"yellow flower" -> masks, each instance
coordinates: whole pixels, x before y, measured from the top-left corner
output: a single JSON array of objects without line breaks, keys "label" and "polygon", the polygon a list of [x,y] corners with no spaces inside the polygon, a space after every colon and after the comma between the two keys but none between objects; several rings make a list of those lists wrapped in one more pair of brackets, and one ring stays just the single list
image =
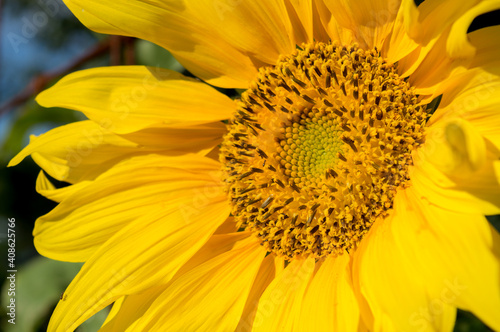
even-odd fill
[{"label": "yellow flower", "polygon": [[205,83],[164,69],[133,66],[90,69],[69,75],[37,98],[40,105],[63,107],[83,112],[90,120],[63,126],[33,139],[11,162],[13,166],[29,155],[52,177],[71,184],[57,189],[41,171],[36,190],[60,205],[35,222],[35,245],[41,254],[54,259],[86,263],[66,291],[52,316],[49,331],[70,331],[107,305],[115,303],[101,331],[432,331],[452,331],[457,307],[472,312],[494,330],[500,330],[500,237],[483,216],[500,213],[499,157],[500,45],[495,40],[500,31],[499,25],[467,33],[470,24],[476,16],[500,8],[500,1],[425,1],[417,8],[413,1],[312,0],[308,1],[280,0],[115,1],[65,0],[69,8],[88,28],[104,33],[126,35],[147,39],[170,50],[191,73],[217,87],[247,89],[238,100],[232,100]]}]

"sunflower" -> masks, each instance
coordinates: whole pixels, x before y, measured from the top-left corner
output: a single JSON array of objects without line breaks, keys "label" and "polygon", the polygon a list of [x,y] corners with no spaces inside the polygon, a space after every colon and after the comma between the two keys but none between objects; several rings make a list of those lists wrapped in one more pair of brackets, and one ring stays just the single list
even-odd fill
[{"label": "sunflower", "polygon": [[[144,1],[65,0],[66,5],[87,27],[98,32],[144,38],[169,50],[198,80],[164,69],[135,66],[96,68],[70,74],[36,98],[43,107],[62,107],[83,112],[89,120],[62,126],[37,137],[10,162],[13,166],[30,154],[42,169],[36,183],[37,192],[60,204],[37,220],[34,231],[36,249],[43,255],[58,260],[86,263],[60,299],[50,322],[49,331],[72,331],[101,309],[114,304],[101,331],[452,331],[457,308],[470,311],[492,328],[500,331],[500,237],[484,216],[500,213],[500,187],[497,177],[500,167],[500,117],[497,113],[500,88],[500,45],[494,41],[500,30],[497,25],[467,33],[475,17],[500,8],[500,1],[425,1],[417,7],[413,1],[246,0]],[[234,101],[214,87],[244,89]],[[57,189],[46,174],[69,185]]]}]

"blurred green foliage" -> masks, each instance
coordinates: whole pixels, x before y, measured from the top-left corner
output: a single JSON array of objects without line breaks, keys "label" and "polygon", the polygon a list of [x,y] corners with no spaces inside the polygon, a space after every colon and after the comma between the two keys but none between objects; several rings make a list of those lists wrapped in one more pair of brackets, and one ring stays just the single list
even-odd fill
[{"label": "blurred green foliage", "polygon": [[170,69],[179,72],[183,72],[184,70],[183,66],[166,50],[148,41],[142,40],[137,40],[135,43],[136,58],[137,64]]},{"label": "blurred green foliage", "polygon": [[[89,33],[89,31],[77,20],[74,17],[61,1],[55,1],[58,5],[55,19],[51,19],[49,23],[39,30],[36,37],[37,40],[53,50],[60,48],[72,38],[73,38],[75,33]],[[47,11],[42,5],[40,1],[26,0],[17,0],[15,1],[6,2],[4,9],[8,10],[13,15],[20,18],[40,10]]]}]

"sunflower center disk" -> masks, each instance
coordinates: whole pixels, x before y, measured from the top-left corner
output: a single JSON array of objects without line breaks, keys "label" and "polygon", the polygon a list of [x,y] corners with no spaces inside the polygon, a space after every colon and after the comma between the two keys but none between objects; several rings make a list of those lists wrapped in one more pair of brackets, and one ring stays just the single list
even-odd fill
[{"label": "sunflower center disk", "polygon": [[303,46],[290,55],[281,57],[275,67],[261,68],[257,78],[243,95],[221,147],[220,159],[223,164],[224,179],[233,207],[232,213],[240,228],[254,232],[268,250],[289,259],[299,255],[320,258],[329,255],[338,255],[354,250],[373,223],[384,218],[392,205],[397,189],[408,186],[408,168],[412,165],[411,151],[422,144],[427,113],[418,103],[417,97],[408,83],[397,75],[395,65],[387,63],[376,50],[361,50],[356,45],[344,46],[334,43],[311,43]]},{"label": "sunflower center disk", "polygon": [[343,143],[340,138],[342,131],[338,129],[333,118],[325,114],[321,114],[314,112],[310,112],[310,114],[304,114],[301,118],[299,122],[295,122],[284,129],[284,139],[280,141],[276,158],[280,163],[284,172],[297,186],[301,187],[305,185],[319,185],[323,175],[330,169],[334,168],[338,158],[336,154],[343,150]]}]

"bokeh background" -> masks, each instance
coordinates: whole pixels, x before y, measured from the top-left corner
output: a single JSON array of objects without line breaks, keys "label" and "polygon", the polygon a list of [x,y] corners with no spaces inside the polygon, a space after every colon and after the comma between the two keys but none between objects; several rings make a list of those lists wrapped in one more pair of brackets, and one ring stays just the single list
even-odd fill
[{"label": "bokeh background", "polygon": [[[50,211],[56,204],[37,194],[35,190],[35,181],[39,171],[38,167],[29,157],[16,167],[6,168],[8,161],[28,143],[30,135],[39,135],[54,127],[85,119],[79,112],[57,108],[47,109],[37,105],[34,99],[37,93],[53,84],[64,75],[75,70],[100,66],[137,64],[167,68],[190,75],[168,52],[146,41],[116,36],[104,36],[89,31],[76,19],[60,0],[0,0],[0,148],[0,256],[1,261],[0,280],[1,286],[0,331],[11,332],[45,331],[51,313],[65,288],[80,269],[81,264],[53,261],[38,254],[33,245],[31,232],[36,218]],[[17,271],[16,304],[16,325],[7,324],[6,307],[8,299],[5,282],[7,266],[7,218],[16,218],[16,265]],[[455,328],[456,332],[479,331],[492,331],[469,313],[460,310]],[[78,331],[97,331],[108,313],[104,310],[80,327]],[[499,24],[500,12],[495,12],[475,20],[471,29],[477,29],[486,25]],[[489,220],[499,229],[500,218],[496,215]],[[234,97],[236,93],[233,89],[222,92]]]}]

